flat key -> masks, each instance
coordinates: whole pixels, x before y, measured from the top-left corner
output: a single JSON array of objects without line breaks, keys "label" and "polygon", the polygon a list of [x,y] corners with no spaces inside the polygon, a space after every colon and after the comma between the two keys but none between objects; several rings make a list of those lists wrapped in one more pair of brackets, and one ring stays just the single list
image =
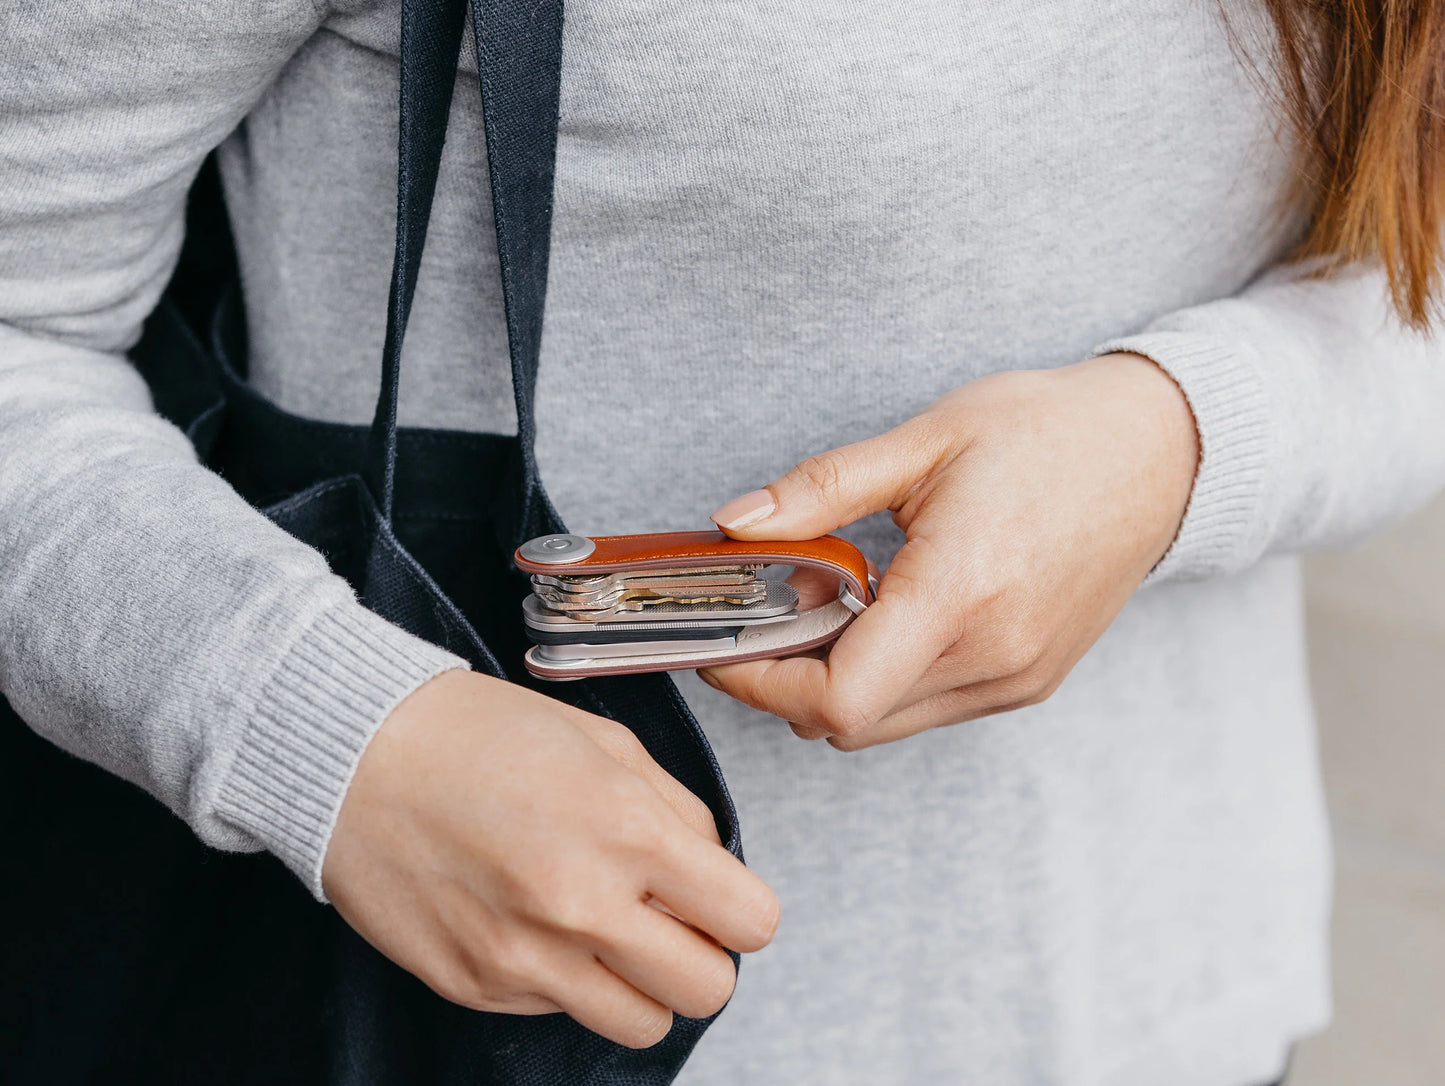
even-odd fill
[{"label": "flat key", "polygon": [[661,604],[746,606],[767,599],[766,583],[756,576],[759,565],[658,570],[627,574],[573,576],[549,574],[532,575],[533,591],[552,608],[567,611],[608,611],[618,609],[634,611]]},{"label": "flat key", "polygon": [[587,594],[604,592],[614,588],[639,587],[707,585],[720,587],[751,584],[757,580],[754,568],[733,567],[716,569],[648,571],[644,573],[618,574],[595,576],[574,576],[542,574],[533,574],[531,580],[535,586],[546,586],[568,594],[578,593]]},{"label": "flat key", "polygon": [[797,615],[798,595],[795,587],[780,581],[765,581],[766,598],[756,603],[741,606],[662,603],[637,611],[613,611],[597,613],[552,608],[535,593],[524,599],[523,609],[527,626],[531,628],[561,631],[584,629],[610,629],[641,630],[654,627],[688,626],[694,628],[700,624],[727,626],[789,620]]},{"label": "flat key", "polygon": [[636,611],[670,605],[689,607],[727,606],[741,607],[767,600],[767,588],[759,586],[743,592],[735,591],[720,593],[711,590],[694,595],[668,595],[645,592],[621,592],[602,597],[578,599],[557,595],[547,589],[538,589],[535,594],[551,608],[561,611],[581,613],[601,613],[616,610]]}]

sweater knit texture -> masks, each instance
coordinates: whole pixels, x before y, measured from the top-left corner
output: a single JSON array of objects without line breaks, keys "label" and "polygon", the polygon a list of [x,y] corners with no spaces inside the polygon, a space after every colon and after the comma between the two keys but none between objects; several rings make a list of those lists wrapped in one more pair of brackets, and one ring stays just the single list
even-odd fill
[{"label": "sweater knit texture", "polygon": [[[537,404],[541,475],[568,526],[589,535],[703,527],[708,511],[815,453],[884,431],[954,387],[994,371],[1060,366],[1117,348],[1147,354],[1179,382],[1200,426],[1202,464],[1178,540],[1110,629],[1045,704],[850,755],[796,739],[783,723],[682,678],[738,800],[750,862],[781,894],[785,918],[774,945],[744,962],[736,996],[680,1077],[687,1086],[965,1083],[983,1086],[1250,1086],[1278,1075],[1290,1044],[1327,1020],[1329,853],[1307,683],[1297,550],[1351,538],[1420,505],[1445,478],[1445,365],[1440,348],[1392,319],[1376,269],[1315,279],[1281,262],[1299,217],[1282,202],[1290,165],[1269,93],[1206,0],[880,4],[846,0],[568,0],[551,276]],[[377,385],[394,221],[398,8],[386,0],[249,0],[234,4],[9,0],[0,14],[0,690],[35,731],[149,790],[216,847],[275,852],[318,896],[325,845],[358,758],[388,710],[428,678],[461,662],[370,615],[320,558],[250,509],[159,416],[126,355],[175,266],[189,181],[217,145],[241,260],[254,387],[290,412],[349,423],[368,420]],[[515,429],[473,58],[467,43],[407,348],[400,410],[403,424],[507,432]],[[884,565],[900,539],[885,517],[844,531]],[[1268,50],[1252,3],[1229,0],[1244,52]]]}]

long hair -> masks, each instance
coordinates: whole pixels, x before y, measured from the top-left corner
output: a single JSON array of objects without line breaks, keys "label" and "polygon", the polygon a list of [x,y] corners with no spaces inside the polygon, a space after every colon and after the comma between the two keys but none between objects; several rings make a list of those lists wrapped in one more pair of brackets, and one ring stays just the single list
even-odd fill
[{"label": "long hair", "polygon": [[1440,303],[1442,203],[1445,199],[1445,0],[1263,0],[1275,31],[1278,88],[1298,148],[1298,198],[1309,212],[1308,228],[1295,254],[1299,258],[1323,257],[1326,268],[1357,260],[1377,260],[1385,269],[1394,306],[1404,321],[1420,329],[1428,326]]}]

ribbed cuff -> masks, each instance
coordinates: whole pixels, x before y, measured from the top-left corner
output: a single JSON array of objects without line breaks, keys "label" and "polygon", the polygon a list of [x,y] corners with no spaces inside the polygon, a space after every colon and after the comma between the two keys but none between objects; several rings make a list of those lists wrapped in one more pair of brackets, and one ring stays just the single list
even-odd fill
[{"label": "ribbed cuff", "polygon": [[1188,507],[1173,544],[1146,579],[1146,583],[1176,579],[1200,579],[1235,571],[1254,560],[1271,437],[1268,398],[1254,359],[1203,335],[1179,331],[1155,331],[1111,341],[1095,348],[1094,355],[1126,351],[1146,356],[1168,373],[1181,388],[1194,415],[1200,438],[1200,462]]},{"label": "ribbed cuff", "polygon": [[444,671],[468,666],[463,659],[414,637],[354,603],[324,613],[296,643],[261,692],[239,749],[221,787],[217,802],[217,815],[245,832],[283,860],[321,902],[326,900],[321,885],[322,863],[340,807],[366,745],[392,709],[419,686]]}]

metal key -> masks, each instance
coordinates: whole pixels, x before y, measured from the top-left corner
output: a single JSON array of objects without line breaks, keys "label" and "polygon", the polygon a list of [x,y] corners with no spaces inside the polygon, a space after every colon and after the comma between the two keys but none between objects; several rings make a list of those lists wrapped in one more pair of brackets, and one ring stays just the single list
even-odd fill
[{"label": "metal key", "polygon": [[790,620],[797,615],[798,593],[794,587],[781,581],[762,581],[766,597],[758,602],[739,606],[704,603],[658,603],[639,610],[616,610],[601,612],[555,609],[535,593],[524,599],[523,612],[528,630],[539,635],[562,635],[570,638],[579,632],[596,631],[633,631],[641,635],[645,630],[722,628]]},{"label": "metal key", "polygon": [[692,569],[670,569],[606,575],[574,576],[535,573],[531,578],[534,591],[549,607],[560,611],[598,614],[615,611],[637,611],[662,605],[743,607],[765,601],[768,593],[767,582],[756,575],[760,565]]}]

